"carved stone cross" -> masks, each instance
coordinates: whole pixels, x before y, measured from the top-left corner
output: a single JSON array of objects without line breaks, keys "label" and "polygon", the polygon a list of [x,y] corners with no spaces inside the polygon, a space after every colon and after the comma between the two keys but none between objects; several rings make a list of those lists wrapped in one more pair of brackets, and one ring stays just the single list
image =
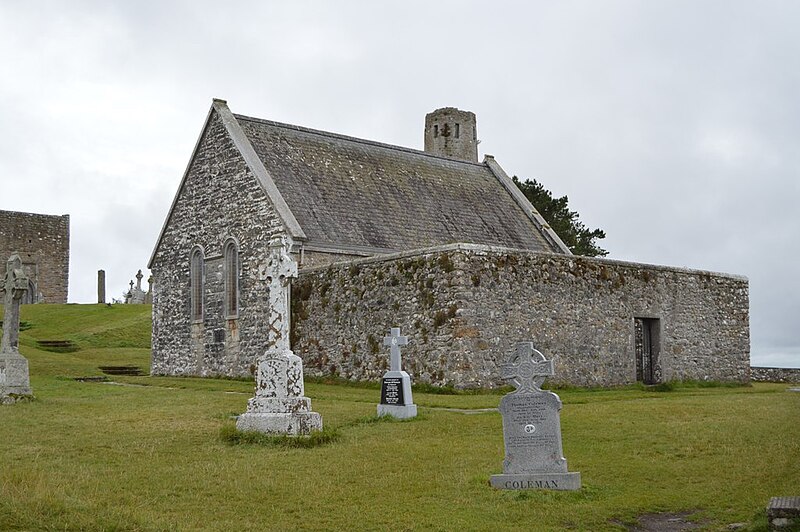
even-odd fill
[{"label": "carved stone cross", "polygon": [[143,275],[141,269],[139,269],[135,277],[136,277],[137,280],[136,285],[137,289],[141,291],[141,281],[143,277]]},{"label": "carved stone cross", "polygon": [[4,314],[2,342],[0,346],[0,353],[18,353],[19,317],[20,302],[28,288],[28,279],[24,273],[19,255],[15,254],[8,259],[5,278],[0,279],[0,290],[5,291],[4,304]]},{"label": "carved stone cross", "polygon": [[384,346],[390,346],[390,371],[401,371],[401,355],[399,346],[404,346],[408,344],[408,337],[400,335],[400,328],[391,328],[390,336],[384,337]]},{"label": "carved stone cross", "polygon": [[500,366],[502,378],[509,380],[516,388],[515,393],[525,394],[539,392],[546,377],[554,374],[553,360],[546,360],[543,354],[535,349],[532,342],[522,342],[517,344],[515,352],[509,358],[508,362]]},{"label": "carved stone cross", "polygon": [[268,349],[283,353],[290,350],[289,340],[290,322],[290,291],[291,279],[297,277],[299,267],[289,253],[292,243],[284,236],[280,235],[272,238],[269,245],[269,257],[266,270],[268,287],[269,287]]}]

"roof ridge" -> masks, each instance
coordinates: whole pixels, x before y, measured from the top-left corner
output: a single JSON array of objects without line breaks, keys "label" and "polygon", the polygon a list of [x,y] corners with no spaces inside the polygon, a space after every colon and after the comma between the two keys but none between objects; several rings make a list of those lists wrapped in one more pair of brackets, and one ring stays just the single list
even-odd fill
[{"label": "roof ridge", "polygon": [[326,137],[369,145],[428,157],[448,162],[452,162],[478,166],[485,166],[484,162],[475,162],[454,158],[446,157],[430,153],[422,150],[365,139],[301,126],[233,113],[234,117],[238,120],[245,120],[277,127]]}]

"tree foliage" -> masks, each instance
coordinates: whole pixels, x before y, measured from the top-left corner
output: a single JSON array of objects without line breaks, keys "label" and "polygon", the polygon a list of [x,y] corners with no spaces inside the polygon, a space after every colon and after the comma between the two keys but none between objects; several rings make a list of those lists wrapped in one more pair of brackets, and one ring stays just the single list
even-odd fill
[{"label": "tree foliage", "polygon": [[513,181],[526,197],[546,220],[550,226],[567,246],[575,255],[590,256],[606,256],[608,252],[597,245],[596,241],[605,238],[605,232],[600,229],[588,229],[579,219],[579,214],[575,211],[570,211],[568,205],[568,196],[554,198],[551,192],[536,180],[529,180],[521,181],[514,175]]}]

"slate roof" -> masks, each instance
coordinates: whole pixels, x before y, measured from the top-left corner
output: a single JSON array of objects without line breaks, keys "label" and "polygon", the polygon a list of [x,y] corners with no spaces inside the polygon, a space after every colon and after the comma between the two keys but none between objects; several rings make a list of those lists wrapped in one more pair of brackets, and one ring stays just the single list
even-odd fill
[{"label": "slate roof", "polygon": [[420,151],[245,116],[233,115],[308,239],[305,244],[347,250],[398,251],[458,242],[493,245],[543,251],[564,252],[545,237],[499,177],[486,163],[475,163],[440,157]]}]

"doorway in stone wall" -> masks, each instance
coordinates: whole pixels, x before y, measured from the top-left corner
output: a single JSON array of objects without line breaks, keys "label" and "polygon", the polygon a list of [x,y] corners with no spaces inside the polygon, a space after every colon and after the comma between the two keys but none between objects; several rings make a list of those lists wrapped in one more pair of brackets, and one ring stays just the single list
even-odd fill
[{"label": "doorway in stone wall", "polygon": [[661,370],[659,362],[660,342],[660,320],[656,318],[642,318],[636,317],[634,320],[634,334],[636,365],[636,380],[645,384],[658,384],[661,380]]}]

